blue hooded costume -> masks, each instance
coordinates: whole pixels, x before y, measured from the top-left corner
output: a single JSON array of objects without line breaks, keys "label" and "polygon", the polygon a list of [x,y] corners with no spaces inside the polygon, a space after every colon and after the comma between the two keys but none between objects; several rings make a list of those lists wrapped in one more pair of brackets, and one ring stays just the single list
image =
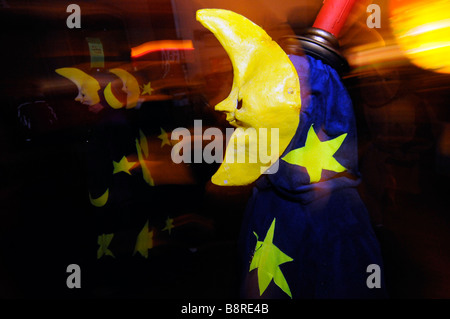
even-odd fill
[{"label": "blue hooded costume", "polygon": [[[299,125],[295,135],[279,160],[278,173],[263,175],[257,180],[246,209],[241,232],[242,277],[241,297],[248,298],[385,298],[386,292],[380,247],[372,227],[369,215],[356,189],[359,182],[356,126],[351,100],[336,71],[328,65],[312,57],[291,55],[290,58],[300,78],[302,106]],[[347,134],[333,157],[347,170],[338,172],[322,169],[320,181],[312,183],[306,167],[292,164],[283,159],[291,151],[304,147],[311,127],[322,142]]]}]

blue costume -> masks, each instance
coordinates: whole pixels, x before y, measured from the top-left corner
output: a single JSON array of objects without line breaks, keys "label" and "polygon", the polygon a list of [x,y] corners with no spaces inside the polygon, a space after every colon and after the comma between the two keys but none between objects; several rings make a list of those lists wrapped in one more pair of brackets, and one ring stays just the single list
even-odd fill
[{"label": "blue costume", "polygon": [[[382,298],[386,296],[380,247],[372,227],[368,213],[356,189],[359,182],[356,127],[351,100],[336,71],[328,65],[310,56],[289,56],[300,78],[302,104],[299,126],[291,142],[279,160],[278,173],[263,175],[257,180],[246,209],[241,232],[242,277],[241,297],[248,298]],[[333,157],[347,170],[340,172],[322,170],[320,181],[311,183],[307,169],[287,162],[283,157],[291,151],[304,147],[311,127],[321,141],[334,139],[344,134],[348,134]],[[379,266],[380,288],[368,286],[368,265]]]}]

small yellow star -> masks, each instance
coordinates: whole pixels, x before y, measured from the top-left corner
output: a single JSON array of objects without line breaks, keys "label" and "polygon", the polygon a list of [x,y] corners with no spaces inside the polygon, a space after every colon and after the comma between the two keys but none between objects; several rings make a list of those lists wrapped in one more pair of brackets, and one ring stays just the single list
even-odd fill
[{"label": "small yellow star", "polygon": [[151,82],[147,82],[149,83],[145,84],[141,87],[142,91],[142,94],[140,95],[144,95],[146,94],[151,95],[153,90],[155,89],[151,88]]},{"label": "small yellow star", "polygon": [[304,147],[292,151],[282,158],[282,159],[291,164],[305,167],[310,177],[310,183],[317,182],[321,179],[322,170],[324,169],[336,172],[342,172],[347,169],[339,163],[333,156],[338,149],[339,149],[347,135],[347,133],[341,135],[331,140],[325,141],[320,141],[314,130],[312,124],[309,130]]},{"label": "small yellow star", "polygon": [[135,255],[138,251],[143,257],[148,258],[148,250],[152,248],[153,248],[153,237],[154,233],[153,230],[149,232],[149,222],[147,221],[137,238],[137,239],[133,255]]},{"label": "small yellow star", "polygon": [[103,234],[99,236],[98,237],[98,242],[97,242],[99,246],[97,253],[97,259],[98,259],[105,255],[108,256],[115,257],[111,251],[108,247],[112,240],[114,236],[114,234]]},{"label": "small yellow star", "polygon": [[148,158],[149,154],[148,142],[146,137],[143,131],[141,130],[139,130],[140,139],[139,142],[141,149],[145,158]]},{"label": "small yellow star", "polygon": [[113,161],[114,169],[113,174],[119,173],[120,172],[124,172],[130,175],[131,175],[130,170],[131,169],[135,166],[136,162],[129,162],[125,155],[124,155],[120,161],[121,162],[117,162]]},{"label": "small yellow star", "polygon": [[174,227],[173,222],[174,220],[173,219],[168,217],[166,221],[166,226],[162,229],[163,231],[168,230],[169,234],[171,234],[171,229],[175,228]]},{"label": "small yellow star", "polygon": [[148,167],[147,166],[145,158],[143,153],[148,153],[148,145],[145,136],[141,136],[141,140],[136,139],[135,141],[138,157],[139,163],[141,166],[143,175],[143,179],[151,186],[155,186],[153,178],[152,179],[151,173]]},{"label": "small yellow star", "polygon": [[161,132],[161,134],[157,137],[162,140],[161,147],[161,148],[165,146],[163,145],[167,145],[171,146],[171,141],[170,141],[167,133],[166,132],[163,128],[160,128]]}]

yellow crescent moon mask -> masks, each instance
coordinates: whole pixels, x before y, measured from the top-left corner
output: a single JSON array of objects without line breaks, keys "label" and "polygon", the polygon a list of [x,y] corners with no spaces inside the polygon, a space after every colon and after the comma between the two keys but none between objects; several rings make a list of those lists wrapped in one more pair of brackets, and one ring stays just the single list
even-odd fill
[{"label": "yellow crescent moon mask", "polygon": [[[127,94],[127,100],[126,107],[127,109],[136,107],[139,99],[140,94],[140,90],[138,82],[134,76],[128,72],[124,70],[119,68],[115,68],[108,71],[114,74],[122,80],[123,86],[122,90]],[[113,107],[114,103],[112,104],[113,108],[119,108],[117,107]],[[109,90],[110,92],[110,87]]]},{"label": "yellow crescent moon mask", "polygon": [[104,96],[107,103],[114,109],[118,109],[123,107],[124,106],[121,101],[120,101],[117,99],[112,91],[111,83],[112,82],[108,83],[104,90]]},{"label": "yellow crescent moon mask", "polygon": [[[197,19],[200,23],[214,34],[228,54],[233,66],[234,76],[231,92],[227,98],[215,106],[215,110],[225,112],[231,125],[237,128],[231,137],[226,149],[224,160],[216,173],[212,176],[212,182],[217,185],[246,185],[252,183],[263,173],[267,173],[271,164],[275,163],[293,138],[299,123],[299,114],[301,106],[300,93],[300,84],[296,70],[286,53],[271,38],[264,30],[243,16],[227,10],[217,9],[203,9],[197,11]],[[236,160],[234,154],[238,157],[245,153],[245,161]],[[267,155],[264,162],[261,157],[261,150],[265,150]]]},{"label": "yellow crescent moon mask", "polygon": [[84,72],[76,68],[67,67],[69,68],[60,68],[55,70],[55,72],[64,77],[72,81],[77,87],[79,92],[75,100],[83,104],[91,106],[96,104],[100,102],[100,98],[97,92],[100,90],[100,86],[97,80],[91,76]]}]

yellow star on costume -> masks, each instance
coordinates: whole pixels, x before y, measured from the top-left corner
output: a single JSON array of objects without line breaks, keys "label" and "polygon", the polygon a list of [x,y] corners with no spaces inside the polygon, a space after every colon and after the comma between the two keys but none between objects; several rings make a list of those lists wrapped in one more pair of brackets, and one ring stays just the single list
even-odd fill
[{"label": "yellow star on costume", "polygon": [[320,141],[311,124],[304,147],[292,151],[282,158],[282,159],[291,164],[297,165],[305,167],[310,177],[310,183],[317,182],[321,179],[322,170],[324,169],[336,172],[342,172],[347,169],[339,163],[333,156],[338,149],[339,149],[347,135],[347,133],[341,135],[331,140],[325,141]]},{"label": "yellow star on costume", "polygon": [[114,169],[113,174],[119,173],[120,172],[124,172],[130,175],[131,175],[130,170],[131,169],[135,166],[136,162],[129,162],[125,155],[124,155],[120,161],[121,162],[117,162],[113,161]]},{"label": "yellow star on costume", "polygon": [[152,248],[153,248],[153,238],[154,232],[152,231],[154,230],[150,231],[148,226],[149,222],[147,221],[137,238],[137,239],[133,255],[135,255],[138,251],[143,257],[148,258],[148,250]]},{"label": "yellow star on costume", "polygon": [[103,234],[99,236],[98,237],[98,244],[100,247],[98,248],[97,255],[97,259],[98,259],[105,255],[115,257],[108,247],[112,240],[114,236],[114,234]]},{"label": "yellow star on costume", "polygon": [[174,227],[173,223],[173,219],[168,217],[166,221],[166,226],[162,229],[163,231],[168,230],[169,234],[171,234],[171,229],[175,228]]},{"label": "yellow star on costume", "polygon": [[167,145],[171,146],[171,143],[169,139],[168,135],[164,129],[162,128],[160,128],[161,132],[161,134],[157,137],[162,140],[161,147],[165,146],[163,145]]},{"label": "yellow star on costume", "polygon": [[143,87],[141,87],[142,91],[141,95],[145,95],[146,94],[151,95],[153,90],[155,89],[151,88],[151,82],[147,82],[149,83],[143,85]]},{"label": "yellow star on costume", "polygon": [[[284,263],[292,261],[293,259],[284,253],[277,247],[273,243],[275,224],[275,219],[274,219],[269,229],[263,242],[257,241],[253,258],[251,263],[249,272],[257,268],[258,274],[258,281],[260,296],[262,295],[272,280],[273,279],[275,284],[279,287],[292,298],[292,296],[287,282],[279,266]],[[257,234],[255,233],[256,237],[258,238]]]}]

